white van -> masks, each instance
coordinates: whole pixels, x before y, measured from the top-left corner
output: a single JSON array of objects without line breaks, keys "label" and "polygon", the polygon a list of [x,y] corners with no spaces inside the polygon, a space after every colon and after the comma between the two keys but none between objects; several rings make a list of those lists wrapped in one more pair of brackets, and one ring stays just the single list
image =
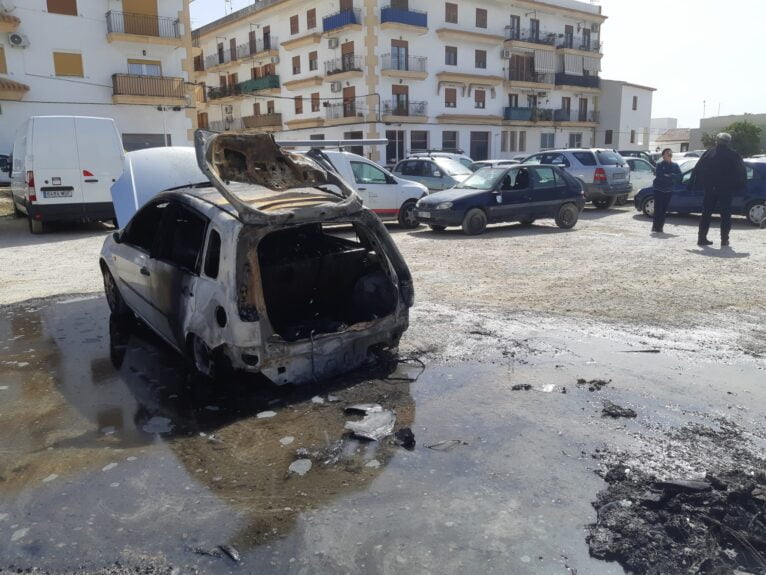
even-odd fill
[{"label": "white van", "polygon": [[42,233],[45,222],[58,221],[112,221],[115,217],[110,190],[111,186],[122,173],[124,154],[119,133],[114,120],[107,118],[68,116],[36,116],[30,118],[17,132],[12,154],[11,186],[15,214],[27,216],[31,233]]}]

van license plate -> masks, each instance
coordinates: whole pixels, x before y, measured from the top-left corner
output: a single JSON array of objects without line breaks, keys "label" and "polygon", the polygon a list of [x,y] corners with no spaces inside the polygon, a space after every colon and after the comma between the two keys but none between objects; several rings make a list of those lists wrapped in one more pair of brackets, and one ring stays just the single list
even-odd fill
[{"label": "van license plate", "polygon": [[45,198],[55,198],[72,197],[72,190],[49,190],[43,192]]},{"label": "van license plate", "polygon": [[417,214],[418,217],[426,219],[430,218],[430,215],[432,215],[428,212],[418,211]]}]

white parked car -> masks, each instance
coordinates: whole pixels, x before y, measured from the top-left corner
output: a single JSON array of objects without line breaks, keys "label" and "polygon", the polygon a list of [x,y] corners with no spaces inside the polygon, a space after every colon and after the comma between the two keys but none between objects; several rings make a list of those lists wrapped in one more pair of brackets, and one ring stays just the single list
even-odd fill
[{"label": "white parked car", "polygon": [[655,168],[649,162],[642,158],[634,157],[629,157],[623,156],[631,171],[630,178],[632,189],[628,197],[631,199],[642,189],[653,185],[655,174]]},{"label": "white parked car", "polygon": [[459,153],[436,151],[427,151],[423,152],[414,152],[409,155],[407,159],[414,158],[445,158],[456,161],[462,164],[466,167],[470,167],[474,162],[469,156]]},{"label": "white parked car", "polygon": [[[384,225],[322,156],[311,151],[305,155],[283,152],[268,134],[215,134],[197,131],[196,150],[190,148],[156,149],[130,159],[131,169],[116,183],[113,193],[121,213],[139,208],[123,228],[106,237],[99,259],[108,303],[115,316],[135,314],[178,351],[189,356],[200,373],[213,378],[232,369],[261,373],[276,383],[310,382],[357,368],[376,350],[395,349],[407,326],[414,295],[410,271]],[[155,195],[156,172],[168,171],[161,185],[172,189]]]}]

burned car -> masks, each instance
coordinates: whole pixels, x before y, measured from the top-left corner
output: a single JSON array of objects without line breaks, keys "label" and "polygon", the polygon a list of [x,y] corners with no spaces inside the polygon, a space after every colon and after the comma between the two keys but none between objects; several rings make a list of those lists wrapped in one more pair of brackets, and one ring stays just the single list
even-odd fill
[{"label": "burned car", "polygon": [[[381,220],[363,205],[355,192],[322,158],[322,153],[294,154],[282,150],[268,134],[216,134],[198,130],[195,136],[196,160],[205,180],[153,195],[120,230],[105,239],[100,260],[108,304],[115,315],[135,314],[178,351],[188,355],[199,372],[213,378],[231,369],[262,373],[276,383],[299,383],[326,378],[358,367],[377,349],[395,349],[406,328],[414,294],[410,271]],[[140,180],[132,180],[132,197],[136,198]]]}]

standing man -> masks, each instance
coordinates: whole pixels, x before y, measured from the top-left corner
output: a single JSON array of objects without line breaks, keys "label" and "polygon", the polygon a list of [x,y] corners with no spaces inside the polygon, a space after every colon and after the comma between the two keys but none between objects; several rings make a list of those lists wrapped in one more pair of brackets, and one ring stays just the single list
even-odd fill
[{"label": "standing man", "polygon": [[669,147],[662,151],[662,161],[657,164],[653,185],[654,189],[654,208],[652,233],[663,233],[663,229],[666,217],[667,210],[672,194],[674,187],[681,182],[682,176],[679,166],[672,161],[672,151]]},{"label": "standing man", "polygon": [[721,217],[721,246],[729,246],[729,235],[731,227],[731,206],[734,193],[743,189],[746,185],[746,172],[743,160],[739,154],[730,147],[731,141],[731,135],[722,131],[716,137],[716,146],[706,151],[695,168],[694,181],[700,180],[704,188],[704,199],[703,212],[698,231],[698,246],[708,246],[713,244],[707,238],[713,212],[717,206]]}]

